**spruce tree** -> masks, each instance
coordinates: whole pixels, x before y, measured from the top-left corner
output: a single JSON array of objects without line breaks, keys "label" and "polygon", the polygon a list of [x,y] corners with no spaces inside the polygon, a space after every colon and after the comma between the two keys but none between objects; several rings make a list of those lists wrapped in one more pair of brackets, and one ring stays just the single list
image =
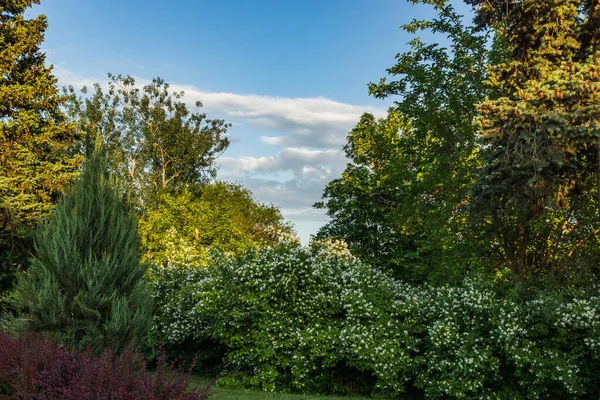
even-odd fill
[{"label": "spruce tree", "polygon": [[475,7],[477,24],[483,29],[491,28],[508,47],[504,59],[491,68],[489,76],[490,98],[480,104],[480,132],[484,145],[486,166],[474,189],[478,205],[487,211],[490,227],[512,270],[516,275],[523,276],[534,270],[554,270],[598,246],[597,234],[600,229],[600,220],[598,211],[600,176],[600,5],[597,0],[464,0]]},{"label": "spruce tree", "polygon": [[59,94],[55,78],[51,73],[52,67],[45,67],[45,55],[40,50],[47,24],[45,16],[41,15],[31,20],[24,19],[24,10],[40,0],[0,0],[0,262],[3,276],[12,269],[11,264],[23,261],[30,251],[30,237],[35,224],[47,216],[51,207],[59,198],[65,187],[72,182],[76,174],[82,157],[66,152],[78,138],[72,124],[67,124],[59,109],[65,98]]},{"label": "spruce tree", "polygon": [[90,157],[74,186],[52,212],[50,218],[39,226],[35,235],[35,255],[31,261],[29,270],[19,276],[14,297],[14,305],[29,314],[28,327],[34,331],[51,333],[64,344],[82,347],[91,346],[96,352],[109,345],[115,352],[132,342],[142,342],[151,324],[152,301],[144,278],[146,266],[140,263],[136,220],[125,209],[113,180],[107,172],[107,166],[105,156],[94,153]]}]

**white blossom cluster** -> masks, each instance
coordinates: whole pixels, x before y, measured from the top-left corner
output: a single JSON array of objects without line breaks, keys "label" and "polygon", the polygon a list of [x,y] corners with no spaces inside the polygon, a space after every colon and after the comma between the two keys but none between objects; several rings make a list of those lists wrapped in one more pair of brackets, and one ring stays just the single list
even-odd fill
[{"label": "white blossom cluster", "polygon": [[[188,266],[163,269],[154,273],[153,288],[158,306],[155,329],[167,343],[187,343],[210,338],[227,346],[226,366],[230,372],[223,381],[269,391],[338,392],[357,384],[369,386],[373,393],[390,398],[397,397],[408,385],[421,389],[429,398],[488,399],[523,398],[532,399],[583,398],[600,384],[600,300],[598,292],[538,295],[528,298],[500,293],[478,279],[468,279],[460,286],[414,286],[397,281],[352,257],[342,242],[317,242],[306,248],[291,244],[248,252],[238,258],[213,253],[207,262],[194,268]],[[359,382],[350,382],[357,376],[368,376]]]}]

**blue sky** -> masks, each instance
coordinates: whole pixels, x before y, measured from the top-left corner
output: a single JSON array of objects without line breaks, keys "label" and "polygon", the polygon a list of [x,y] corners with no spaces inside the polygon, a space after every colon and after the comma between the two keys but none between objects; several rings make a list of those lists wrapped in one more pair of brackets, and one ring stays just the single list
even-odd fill
[{"label": "blue sky", "polygon": [[[366,84],[386,76],[385,70],[393,65],[396,54],[407,49],[406,43],[413,38],[398,27],[416,18],[429,18],[435,15],[432,7],[424,5],[415,6],[404,0],[176,0],[169,1],[138,0],[42,0],[42,4],[30,11],[28,15],[47,14],[49,26],[43,47],[60,83],[77,86],[106,81],[107,72],[135,76],[140,83],[160,75],[176,89],[183,89],[190,104],[200,99],[209,118],[223,118],[233,124],[229,132],[232,143],[220,160],[219,179],[239,182],[251,189],[259,201],[275,204],[294,225],[304,243],[327,219],[323,211],[311,209],[311,205],[319,199],[326,183],[340,176],[346,164],[342,150],[346,135],[364,111],[383,115],[394,99],[378,100],[368,96]],[[454,1],[465,14],[468,9]]]}]

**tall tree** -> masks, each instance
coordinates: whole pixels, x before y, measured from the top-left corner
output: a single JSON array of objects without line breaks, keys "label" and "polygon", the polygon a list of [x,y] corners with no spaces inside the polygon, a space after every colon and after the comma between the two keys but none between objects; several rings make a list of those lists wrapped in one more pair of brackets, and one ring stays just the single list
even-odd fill
[{"label": "tall tree", "polygon": [[105,157],[100,154],[92,154],[75,184],[53,211],[49,219],[38,226],[35,237],[35,253],[28,272],[20,275],[14,296],[14,304],[30,317],[27,327],[34,331],[52,334],[63,343],[83,348],[90,346],[98,352],[108,345],[116,352],[132,342],[142,343],[148,331],[152,320],[152,301],[144,278],[146,266],[141,263],[135,218],[127,212],[121,199],[121,192],[116,188],[114,180],[108,173]]},{"label": "tall tree", "polygon": [[66,123],[59,109],[65,99],[57,92],[56,79],[51,75],[52,67],[45,67],[45,55],[40,50],[47,24],[45,16],[41,15],[32,20],[25,19],[24,12],[39,0],[1,0],[0,5],[0,252],[3,274],[12,269],[12,264],[22,262],[28,257],[31,231],[35,224],[47,216],[52,206],[59,198],[64,188],[75,178],[81,157],[67,152],[71,145],[78,139],[73,126]]},{"label": "tall tree", "polygon": [[[349,134],[344,149],[347,157],[350,161],[341,177],[332,181],[326,186],[323,196],[324,201],[315,204],[316,208],[326,209],[331,220],[319,230],[317,237],[338,237],[344,240],[355,255],[367,260],[376,265],[393,271],[398,275],[405,277],[416,274],[404,270],[407,253],[415,252],[415,244],[398,223],[395,218],[397,204],[402,203],[407,184],[406,177],[399,169],[402,162],[410,163],[401,150],[400,141],[405,140],[410,132],[410,126],[406,118],[390,110],[387,118],[376,119],[372,114],[364,113],[359,122]],[[413,172],[409,165],[404,164],[404,172]]]},{"label": "tall tree", "polygon": [[378,247],[377,261],[390,267],[404,277],[417,280],[444,280],[461,271],[469,262],[467,255],[472,253],[472,245],[478,244],[478,235],[467,222],[469,213],[469,186],[475,179],[480,163],[475,131],[472,124],[476,114],[475,105],[484,98],[485,90],[483,83],[488,54],[485,36],[477,34],[473,28],[464,25],[461,18],[447,2],[436,0],[415,2],[433,4],[439,15],[431,21],[415,21],[402,27],[411,34],[429,30],[444,36],[449,43],[447,48],[434,44],[427,44],[418,38],[410,42],[411,50],[397,56],[398,63],[387,71],[394,80],[383,79],[378,83],[369,85],[370,94],[378,98],[399,97],[387,119],[377,123],[372,116],[365,116],[350,135],[346,150],[351,162],[341,178],[330,183],[324,193],[325,201],[316,205],[327,210],[332,219],[319,234],[339,236],[347,240],[354,252],[369,249],[365,256]]},{"label": "tall tree", "polygon": [[200,112],[201,103],[196,101],[196,111],[190,111],[183,100],[184,92],[170,92],[170,87],[164,80],[157,78],[140,89],[132,77],[116,76],[109,74],[108,90],[104,91],[99,84],[94,85],[94,92],[87,97],[87,88],[83,88],[83,96],[78,95],[72,87],[67,90],[69,96],[68,113],[72,120],[86,137],[81,153],[87,153],[98,138],[103,142],[115,174],[125,186],[128,199],[137,207],[148,209],[158,207],[161,192],[171,193],[183,188],[191,188],[205,183],[216,174],[215,160],[230,144],[225,132],[230,125],[219,119],[207,119],[206,114]]},{"label": "tall tree", "polygon": [[486,165],[474,191],[478,206],[490,216],[489,227],[501,247],[511,269],[519,277],[537,270],[555,270],[569,264],[571,260],[588,253],[591,247],[597,246],[600,219],[591,202],[597,197],[596,210],[600,209],[600,86],[600,6],[597,1],[577,0],[518,1],[514,0],[465,0],[476,8],[476,22],[481,29],[490,29],[508,45],[505,59],[491,68],[489,76],[490,97],[479,105],[479,129],[486,152]]}]

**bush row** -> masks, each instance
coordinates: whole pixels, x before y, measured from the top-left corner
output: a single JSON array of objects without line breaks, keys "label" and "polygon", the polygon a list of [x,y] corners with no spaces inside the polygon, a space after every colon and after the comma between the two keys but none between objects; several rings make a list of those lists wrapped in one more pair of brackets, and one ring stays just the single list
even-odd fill
[{"label": "bush row", "polygon": [[236,258],[213,254],[208,267],[196,268],[188,264],[154,269],[152,285],[156,306],[154,340],[189,354],[198,350],[206,352],[208,342],[219,343],[224,349],[224,383],[270,391],[333,393],[356,391],[392,398],[408,390],[420,390],[430,398],[458,398],[507,399],[594,398],[600,389],[600,300],[597,290],[572,290],[568,293],[538,294],[528,297],[502,294],[481,280],[469,278],[459,287],[413,286],[398,282],[355,259],[340,244],[319,242],[308,248],[285,246],[248,252]]}]

